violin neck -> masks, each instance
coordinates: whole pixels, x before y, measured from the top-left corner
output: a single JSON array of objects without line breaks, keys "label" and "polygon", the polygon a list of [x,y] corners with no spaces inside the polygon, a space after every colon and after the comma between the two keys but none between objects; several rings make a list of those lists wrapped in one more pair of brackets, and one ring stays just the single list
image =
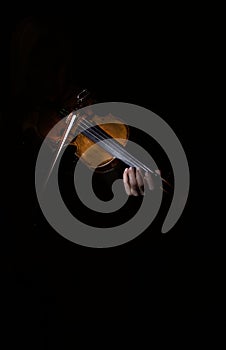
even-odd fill
[{"label": "violin neck", "polygon": [[[149,173],[153,176],[157,177],[160,180],[169,188],[172,189],[172,185],[167,182],[159,173],[154,171],[131,154],[116,140],[98,125],[94,124],[90,121],[85,122],[87,123],[81,122],[78,128],[79,132],[88,138],[95,143],[101,142],[100,146],[111,155],[116,158],[119,159],[127,165],[127,166],[142,169],[144,172]],[[69,118],[68,111],[65,109],[61,109],[60,114],[64,117],[68,115]],[[72,113],[72,119],[76,120],[76,113]],[[168,192],[168,189],[166,190],[162,188],[164,192]],[[67,130],[71,128],[68,124],[68,126]],[[71,123],[71,120],[69,120],[69,124]],[[71,126],[72,128],[73,121]]]},{"label": "violin neck", "polygon": [[154,171],[135,157],[130,153],[116,140],[106,132],[98,125],[94,125],[90,122],[90,128],[82,131],[83,134],[94,142],[102,141],[101,146],[106,151],[114,157],[124,162],[128,166],[141,169],[145,172],[148,173],[162,181],[163,187],[160,188],[164,191],[168,193],[172,191],[173,186],[166,180],[162,178],[159,172]]}]

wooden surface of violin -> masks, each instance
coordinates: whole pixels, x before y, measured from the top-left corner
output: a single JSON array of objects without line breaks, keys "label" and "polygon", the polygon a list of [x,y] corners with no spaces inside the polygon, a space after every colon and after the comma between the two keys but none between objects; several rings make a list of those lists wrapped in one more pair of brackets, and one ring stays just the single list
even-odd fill
[{"label": "wooden surface of violin", "polygon": [[[85,131],[78,134],[78,135],[71,143],[71,145],[75,145],[76,149],[76,155],[84,161],[89,167],[94,168],[98,168],[103,168],[115,159],[114,155],[108,152],[96,142],[89,137],[89,132]],[[86,127],[91,123],[94,124],[93,128],[95,131],[95,125],[98,125],[98,128],[96,128],[96,134],[102,136],[102,131],[111,138],[116,139],[120,139],[119,142],[122,146],[126,145],[129,135],[129,128],[122,121],[110,114],[103,117],[96,115],[94,115],[91,119],[82,121],[83,126]]]}]

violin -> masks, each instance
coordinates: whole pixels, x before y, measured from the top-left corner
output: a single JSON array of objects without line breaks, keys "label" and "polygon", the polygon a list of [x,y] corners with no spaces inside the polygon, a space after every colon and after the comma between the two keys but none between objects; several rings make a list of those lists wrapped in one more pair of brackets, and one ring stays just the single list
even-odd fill
[{"label": "violin", "polygon": [[[125,147],[129,138],[129,127],[121,119],[110,114],[103,116],[99,116],[94,114],[90,105],[93,103],[88,90],[84,89],[77,94],[73,104],[69,106],[72,110],[65,108],[61,109],[58,114],[58,121],[57,126],[48,133],[47,139],[54,151],[54,158],[49,170],[46,182],[47,183],[62,149],[69,145],[74,147],[74,153],[90,168],[95,169],[95,171],[108,171],[114,168],[119,160],[123,162],[130,167],[140,168],[158,178],[172,189],[172,187],[166,180],[162,178],[159,172],[155,172],[127,151]],[[59,117],[64,117],[61,123]],[[165,193],[169,190],[162,188]],[[75,138],[75,130],[77,135]]]}]

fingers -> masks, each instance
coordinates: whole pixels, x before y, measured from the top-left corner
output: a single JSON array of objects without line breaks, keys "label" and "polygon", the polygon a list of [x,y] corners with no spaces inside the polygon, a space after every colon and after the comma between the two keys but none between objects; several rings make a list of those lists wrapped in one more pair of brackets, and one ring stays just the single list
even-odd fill
[{"label": "fingers", "polygon": [[[144,178],[144,182],[145,180],[148,186],[149,190],[153,191],[155,188],[154,180],[152,174],[148,172],[146,172]],[[160,176],[161,176],[161,172],[158,168],[156,171],[155,169],[155,173]]]},{"label": "fingers", "polygon": [[124,171],[123,176],[124,187],[127,194],[127,195],[131,195],[130,185],[129,180],[128,172],[128,168],[127,167]]},{"label": "fingers", "polygon": [[131,195],[136,196],[140,195],[139,194],[138,191],[137,178],[136,180],[135,168],[130,167],[128,170],[128,176],[129,180],[130,188]]},{"label": "fingers", "polygon": [[144,178],[144,182],[145,180],[148,186],[149,190],[152,190],[150,191],[154,190],[154,183],[151,173],[146,172]]},{"label": "fingers", "polygon": [[[146,172],[144,176],[140,168],[135,168],[131,167],[125,169],[123,175],[123,179],[125,191],[126,191],[127,195],[134,195],[132,196],[144,195],[144,183],[145,181],[148,186],[149,190],[153,191],[155,188],[154,180],[152,175],[150,172]],[[155,174],[161,175],[161,174],[160,170],[155,170]]]},{"label": "fingers", "polygon": [[143,176],[140,169],[136,169],[131,167],[129,168],[130,169],[126,168],[123,174],[123,179],[125,190],[127,194],[127,195],[131,195],[136,196],[145,194],[144,193],[144,187]]},{"label": "fingers", "polygon": [[161,176],[161,171],[158,169],[156,169],[155,172],[159,175]]},{"label": "fingers", "polygon": [[140,168],[137,168],[135,172],[136,176],[137,185],[139,190],[139,194],[144,195],[144,184],[143,175]]}]

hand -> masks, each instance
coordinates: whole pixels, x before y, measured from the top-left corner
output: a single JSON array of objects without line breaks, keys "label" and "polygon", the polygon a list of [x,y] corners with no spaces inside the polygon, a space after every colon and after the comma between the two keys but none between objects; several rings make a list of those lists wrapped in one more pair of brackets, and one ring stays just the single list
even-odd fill
[{"label": "hand", "polygon": [[[154,182],[152,177],[150,173],[146,172],[143,176],[143,174],[140,168],[129,167],[131,168],[125,168],[123,175],[123,179],[125,191],[126,191],[127,195],[132,196],[130,195],[135,196],[144,195],[144,183],[146,182],[150,191],[154,190]],[[157,171],[156,169],[156,173],[159,173],[158,169]]]}]

